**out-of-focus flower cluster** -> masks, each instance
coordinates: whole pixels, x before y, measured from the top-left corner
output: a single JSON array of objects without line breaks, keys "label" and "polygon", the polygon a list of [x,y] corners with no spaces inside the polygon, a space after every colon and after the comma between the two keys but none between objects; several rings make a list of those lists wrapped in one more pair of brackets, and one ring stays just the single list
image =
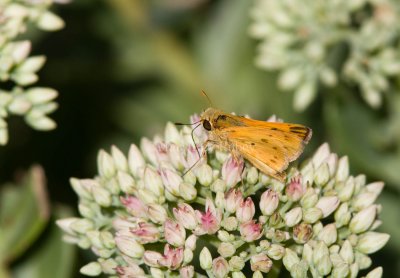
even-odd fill
[{"label": "out-of-focus flower cluster", "polygon": [[338,79],[342,79],[349,85],[354,84],[358,86],[363,97],[368,104],[375,108],[380,106],[382,101],[382,93],[390,91],[391,85],[390,78],[400,74],[400,2],[396,0],[339,0],[335,1],[313,0],[308,1],[288,0],[279,1],[267,0],[257,0],[252,11],[253,22],[249,32],[252,36],[261,40],[257,62],[259,67],[269,70],[280,70],[279,87],[284,90],[294,90],[294,107],[298,110],[304,110],[314,99],[321,84],[331,87],[337,85]]},{"label": "out-of-focus flower cluster", "polygon": [[[33,85],[38,80],[37,71],[42,67],[45,62],[45,56],[29,56],[31,49],[31,42],[27,40],[18,40],[17,36],[27,31],[28,25],[33,23],[42,30],[47,31],[54,31],[60,29],[64,26],[63,20],[53,13],[48,11],[54,0],[0,0],[0,144],[3,145],[8,142],[8,132],[6,119],[10,114],[23,116],[28,124],[32,127],[39,130],[49,130],[55,128],[55,122],[46,115],[57,109],[57,104],[53,101],[58,92],[51,88],[33,87],[27,89],[22,87]],[[2,84],[7,84],[7,89],[13,84],[12,90],[6,90]]]},{"label": "out-of-focus flower cluster", "polygon": [[[382,207],[374,202],[384,186],[382,182],[367,183],[364,175],[350,176],[347,156],[340,158],[329,150],[328,144],[323,144],[314,155],[299,167],[291,167],[285,184],[268,177],[246,162],[234,160],[230,155],[210,148],[206,157],[199,161],[199,153],[194,146],[190,128],[184,127],[179,130],[170,122],[166,127],[164,137],[157,137],[152,140],[143,138],[139,147],[131,145],[127,157],[114,145],[109,153],[101,149],[98,156],[98,175],[92,179],[71,178],[71,185],[79,197],[79,210],[81,217],[62,219],[56,222],[65,232],[65,240],[85,249],[89,248],[98,256],[97,260],[82,267],[80,272],[93,277],[104,273],[114,277],[201,277],[205,275],[211,277],[262,277],[264,273],[279,271],[282,265],[295,277],[321,277],[329,275],[333,277],[358,277],[359,271],[369,268],[372,263],[369,255],[382,248],[389,239],[389,235],[375,231],[381,223],[378,217]],[[194,131],[194,140],[201,145],[208,135],[199,128]],[[377,267],[367,277],[381,277],[383,268]]]}]

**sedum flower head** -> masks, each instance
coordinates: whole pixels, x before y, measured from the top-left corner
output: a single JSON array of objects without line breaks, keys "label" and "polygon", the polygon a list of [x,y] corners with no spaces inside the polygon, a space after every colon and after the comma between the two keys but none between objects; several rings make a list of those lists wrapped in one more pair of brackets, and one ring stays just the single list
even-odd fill
[{"label": "sedum flower head", "polygon": [[315,99],[320,83],[331,88],[338,83],[339,78],[351,85],[357,85],[365,101],[372,107],[379,107],[382,101],[382,93],[390,91],[391,83],[390,79],[400,73],[399,33],[400,29],[400,3],[396,0],[340,0],[336,1],[312,0],[303,1],[293,0],[276,1],[272,0],[256,0],[251,13],[253,22],[250,28],[250,34],[261,41],[256,62],[259,67],[268,70],[275,70],[280,72],[278,83],[280,89],[294,91],[294,107],[298,110],[303,110]]},{"label": "sedum flower head", "polygon": [[5,145],[8,141],[8,131],[6,118],[11,115],[23,116],[26,122],[33,128],[39,130],[50,130],[56,128],[56,123],[50,118],[47,115],[53,112],[57,109],[57,104],[53,101],[58,95],[57,91],[51,88],[37,87],[23,88],[26,86],[30,86],[37,82],[38,78],[37,73],[44,64],[46,59],[43,55],[29,56],[31,49],[31,42],[27,40],[20,40],[16,38],[27,30],[29,25],[33,23],[40,29],[46,31],[54,31],[63,28],[64,22],[61,18],[48,10],[54,2],[61,2],[56,0],[36,1],[23,1],[1,0],[0,3],[0,83],[5,82],[10,82],[14,84],[11,90],[4,90],[0,85],[0,145]]},{"label": "sedum flower head", "polygon": [[[157,137],[153,140],[143,139],[140,146],[132,145],[126,155],[113,145],[110,154],[101,149],[98,158],[98,175],[92,179],[71,179],[71,184],[79,199],[80,218],[59,219],[58,224],[65,234],[65,240],[84,248],[90,248],[99,259],[81,268],[83,274],[93,276],[104,273],[110,276],[129,277],[163,276],[170,277],[193,277],[200,273],[213,277],[259,277],[275,268],[284,267],[295,277],[307,277],[308,272],[317,277],[329,275],[333,277],[357,276],[358,271],[368,268],[371,264],[370,254],[376,252],[386,244],[390,236],[376,231],[380,209],[374,202],[382,189],[383,183],[379,182],[368,184],[364,175],[354,176],[349,175],[349,163],[346,157],[338,159],[336,154],[330,152],[328,144],[323,144],[312,157],[299,166],[289,169],[286,181],[282,183],[264,175],[247,162],[241,161],[234,163],[231,156],[209,148],[206,157],[201,158],[196,167],[184,174],[199,157],[190,135],[191,131],[187,126],[179,130],[173,124],[168,123],[163,137]],[[193,138],[199,146],[208,137],[204,130]],[[373,274],[382,272],[379,267]]]}]

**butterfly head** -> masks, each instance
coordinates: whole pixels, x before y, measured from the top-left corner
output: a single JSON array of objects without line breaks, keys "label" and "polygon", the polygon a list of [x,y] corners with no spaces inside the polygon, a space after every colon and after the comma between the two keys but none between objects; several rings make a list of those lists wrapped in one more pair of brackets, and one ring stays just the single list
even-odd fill
[{"label": "butterfly head", "polygon": [[201,114],[200,119],[202,123],[203,128],[208,131],[210,131],[214,129],[215,128],[214,125],[216,121],[216,120],[221,113],[221,111],[211,107],[207,109]]}]

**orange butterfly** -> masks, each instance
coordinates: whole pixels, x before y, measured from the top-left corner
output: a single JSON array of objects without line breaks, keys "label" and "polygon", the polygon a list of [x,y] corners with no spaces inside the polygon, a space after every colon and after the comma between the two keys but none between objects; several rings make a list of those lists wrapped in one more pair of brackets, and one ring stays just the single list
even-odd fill
[{"label": "orange butterfly", "polygon": [[225,113],[221,111],[213,108],[209,108],[201,114],[200,119],[201,124],[208,132],[208,138],[204,145],[212,144],[218,148],[229,152],[236,158],[242,156],[249,161],[262,172],[283,182],[286,176],[285,171],[290,163],[298,158],[303,151],[304,147],[309,141],[312,135],[312,130],[305,126],[298,124],[260,121]]}]

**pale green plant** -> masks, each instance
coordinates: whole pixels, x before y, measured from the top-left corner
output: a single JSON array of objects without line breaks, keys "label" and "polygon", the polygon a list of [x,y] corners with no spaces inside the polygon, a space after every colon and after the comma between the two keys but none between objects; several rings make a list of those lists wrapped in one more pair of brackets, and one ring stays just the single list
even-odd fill
[{"label": "pale green plant", "polygon": [[[40,29],[44,31],[54,31],[63,28],[64,24],[63,20],[49,10],[53,3],[58,1],[48,0],[0,0],[0,144],[3,145],[7,144],[9,138],[6,118],[11,115],[23,116],[28,124],[33,128],[39,130],[50,130],[56,128],[56,123],[46,115],[56,110],[57,104],[53,101],[57,96],[57,91],[51,88],[37,87],[30,87],[38,81],[37,71],[45,64],[45,57],[41,55],[35,56],[29,56],[31,49],[31,42],[28,40],[20,40],[19,36],[27,31],[30,24],[34,24]],[[4,88],[7,81],[7,88],[11,86],[10,90]]]},{"label": "pale green plant", "polygon": [[[78,196],[80,217],[61,219],[56,222],[65,232],[64,240],[85,249],[91,249],[98,259],[82,267],[80,272],[91,277],[104,273],[112,277],[249,277],[262,277],[264,273],[279,273],[283,265],[293,277],[324,277],[357,277],[360,271],[368,268],[373,264],[369,255],[381,249],[389,239],[389,234],[374,231],[382,224],[378,217],[382,207],[374,202],[384,187],[382,182],[367,183],[364,175],[352,176],[349,172],[349,162],[346,156],[340,158],[330,151],[328,144],[323,144],[310,159],[288,170],[288,177],[283,183],[268,177],[246,162],[233,159],[229,154],[208,148],[207,157],[200,159],[191,136],[191,128],[185,127],[179,130],[172,124],[168,123],[163,137],[158,135],[152,140],[143,137],[139,148],[132,144],[126,157],[115,145],[111,149],[111,153],[101,150],[98,155],[98,175],[91,179],[71,178],[71,185]],[[208,137],[205,132],[198,129],[194,135],[199,146]],[[371,271],[367,277],[382,277],[382,268],[378,267]]]},{"label": "pale green plant", "polygon": [[250,34],[261,41],[256,62],[259,67],[268,70],[274,70],[280,73],[278,84],[282,90],[294,91],[294,108],[300,111],[305,110],[316,97],[318,91],[324,91],[324,88],[337,86],[340,82],[346,86],[356,86],[364,99],[370,106],[376,108],[380,107],[384,94],[393,90],[393,83],[391,79],[400,73],[400,2],[395,0],[340,0],[336,1],[312,0],[307,1],[291,0],[278,1],[268,0],[256,0],[251,13],[253,20],[250,30]]}]

